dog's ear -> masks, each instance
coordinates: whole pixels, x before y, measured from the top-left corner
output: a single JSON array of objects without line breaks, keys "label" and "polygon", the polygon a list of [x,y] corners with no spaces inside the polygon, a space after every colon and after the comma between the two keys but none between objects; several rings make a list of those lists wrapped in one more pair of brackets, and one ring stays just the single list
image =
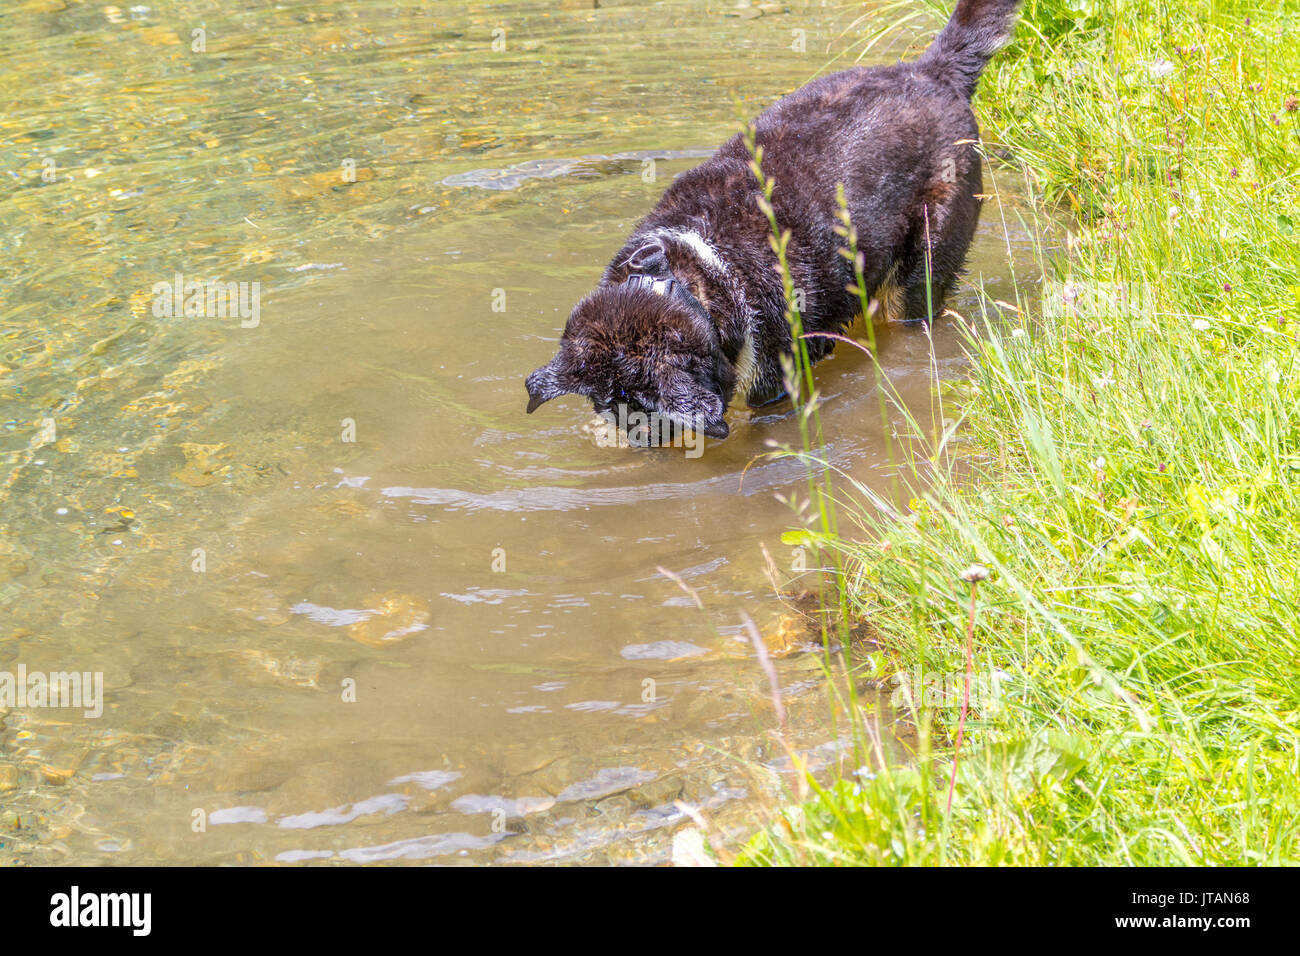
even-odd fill
[{"label": "dog's ear", "polygon": [[527,377],[526,386],[529,396],[529,401],[526,411],[530,414],[547,401],[568,393],[573,390],[562,385],[560,381],[560,364],[563,357],[558,353],[550,363],[535,370]]},{"label": "dog's ear", "polygon": [[677,371],[661,384],[658,406],[659,412],[715,439],[725,439],[729,433],[729,428],[723,417],[726,408],[721,395],[703,386],[685,371]]}]

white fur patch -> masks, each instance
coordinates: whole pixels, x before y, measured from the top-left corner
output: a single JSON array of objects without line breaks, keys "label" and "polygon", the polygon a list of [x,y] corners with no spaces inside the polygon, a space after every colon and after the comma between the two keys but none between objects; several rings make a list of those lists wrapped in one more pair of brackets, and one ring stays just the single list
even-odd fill
[{"label": "white fur patch", "polygon": [[657,233],[666,238],[675,239],[692,249],[701,262],[718,274],[725,274],[727,270],[727,265],[717,251],[703,236],[692,230],[678,230],[660,229]]}]

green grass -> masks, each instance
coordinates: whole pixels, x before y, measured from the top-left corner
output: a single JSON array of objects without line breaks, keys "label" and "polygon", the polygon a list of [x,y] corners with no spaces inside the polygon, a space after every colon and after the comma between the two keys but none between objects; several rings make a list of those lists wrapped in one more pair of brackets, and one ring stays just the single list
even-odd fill
[{"label": "green grass", "polygon": [[[995,178],[1024,177],[1035,197],[1057,247],[1037,276],[1020,276],[1019,313],[987,303],[984,313],[956,319],[967,331],[972,373],[944,401],[962,420],[928,449],[932,466],[911,475],[910,507],[901,510],[840,482],[840,531],[809,532],[843,569],[845,611],[870,621],[886,649],[855,665],[895,684],[922,741],[914,763],[812,786],[811,799],[782,811],[741,856],[744,863],[1174,865],[1295,863],[1300,857],[1300,274],[1297,198],[1300,190],[1300,32],[1294,4],[1028,0],[1015,43],[993,61],[976,98],[988,149],[1009,149],[1012,161],[993,164]],[[952,809],[946,809],[961,697],[921,694],[933,675],[963,675],[971,587],[977,588],[973,667],[977,679],[959,758]],[[990,579],[972,587],[958,575],[975,561],[990,569]],[[859,529],[845,531],[851,502],[866,498]]]}]

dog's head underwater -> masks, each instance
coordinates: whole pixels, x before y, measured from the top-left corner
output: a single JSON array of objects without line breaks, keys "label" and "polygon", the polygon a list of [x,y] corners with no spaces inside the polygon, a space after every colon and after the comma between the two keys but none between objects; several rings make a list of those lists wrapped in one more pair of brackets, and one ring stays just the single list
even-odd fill
[{"label": "dog's head underwater", "polygon": [[527,377],[528,413],[557,396],[576,393],[589,399],[598,415],[627,429],[627,422],[646,423],[657,439],[648,444],[664,444],[682,428],[720,440],[730,433],[723,416],[735,388],[734,367],[723,358],[718,331],[707,311],[678,280],[657,271],[632,273],[623,283],[602,285],[579,302],[568,319],[556,357]]}]

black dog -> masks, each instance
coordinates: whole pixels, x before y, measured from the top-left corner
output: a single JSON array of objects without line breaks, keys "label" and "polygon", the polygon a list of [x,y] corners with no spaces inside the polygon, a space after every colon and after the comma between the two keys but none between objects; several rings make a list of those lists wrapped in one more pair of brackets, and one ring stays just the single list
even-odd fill
[{"label": "black dog", "polygon": [[[978,220],[982,179],[977,126],[970,103],[981,70],[1010,34],[1018,0],[960,0],[951,19],[931,46],[915,62],[843,71],[811,82],[765,111],[754,124],[764,175],[775,183],[772,201],[778,225],[792,233],[787,255],[795,287],[802,293],[804,330],[838,333],[860,313],[852,266],[838,250],[836,184],[842,184],[864,262],[865,288],[887,319],[931,319],[961,271]],[[556,357],[527,377],[528,412],[566,392],[586,396],[603,416],[620,406],[719,438],[728,436],[724,413],[736,393],[757,406],[784,394],[780,356],[793,348],[782,285],[747,147],[738,135],[703,164],[677,178],[606,269],[599,286],[576,306],[568,321]],[[809,355],[815,360],[832,351],[833,339],[809,338]]]}]

